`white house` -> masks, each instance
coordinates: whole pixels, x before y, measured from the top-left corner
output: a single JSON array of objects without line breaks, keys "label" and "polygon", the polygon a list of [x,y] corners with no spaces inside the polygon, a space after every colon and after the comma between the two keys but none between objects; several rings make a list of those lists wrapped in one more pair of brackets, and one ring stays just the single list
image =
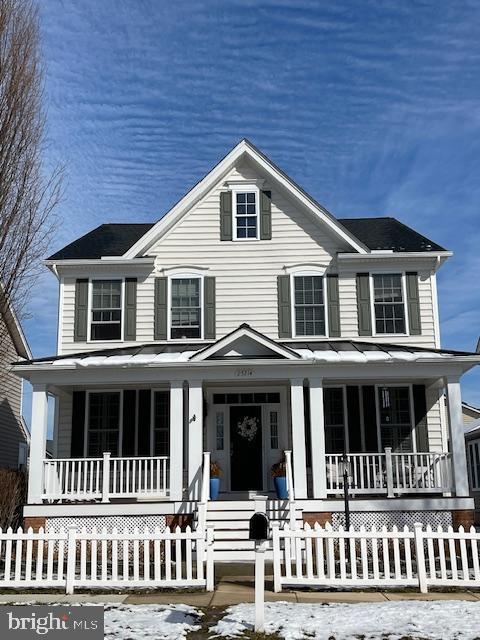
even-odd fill
[{"label": "white house", "polygon": [[[336,219],[247,140],[242,140],[156,224],[103,224],[45,261],[59,281],[58,354],[17,365],[17,372],[33,384],[32,446],[28,501],[23,513],[28,522],[54,528],[67,523],[128,526],[191,519],[215,523],[218,557],[242,558],[248,549],[246,518],[253,510],[252,495],[267,495],[266,509],[271,517],[341,522],[344,510],[342,465],[348,453],[352,524],[410,524],[417,520],[438,524],[468,522],[473,516],[473,500],[469,496],[460,386],[461,375],[480,362],[480,355],[441,349],[436,274],[451,253],[393,218]],[[291,451],[289,500],[276,500],[270,469],[287,451]],[[46,460],[47,396],[56,397],[55,441],[57,458]],[[222,468],[220,500],[208,500],[209,454]]]}]

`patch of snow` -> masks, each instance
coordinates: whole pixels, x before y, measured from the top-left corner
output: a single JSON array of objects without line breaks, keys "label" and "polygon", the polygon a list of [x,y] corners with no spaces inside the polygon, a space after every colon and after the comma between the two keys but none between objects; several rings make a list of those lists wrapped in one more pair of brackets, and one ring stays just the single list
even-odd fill
[{"label": "patch of snow", "polygon": [[[317,640],[357,640],[361,638],[368,640],[381,639],[398,640],[404,637],[426,640],[473,640],[480,637],[480,602],[460,601],[399,601],[395,602],[347,604],[304,604],[281,602],[269,603],[265,604],[266,633],[275,633],[286,640],[312,639]],[[241,637],[245,631],[252,631],[254,624],[254,604],[240,604],[227,609],[226,614],[210,631],[218,636],[230,638]]]},{"label": "patch of snow", "polygon": [[160,640],[179,640],[188,636],[187,634],[199,630],[201,626],[199,623],[202,613],[193,607],[181,604],[175,605],[105,605],[105,639],[112,640],[129,640],[133,638],[137,640],[151,639]]}]

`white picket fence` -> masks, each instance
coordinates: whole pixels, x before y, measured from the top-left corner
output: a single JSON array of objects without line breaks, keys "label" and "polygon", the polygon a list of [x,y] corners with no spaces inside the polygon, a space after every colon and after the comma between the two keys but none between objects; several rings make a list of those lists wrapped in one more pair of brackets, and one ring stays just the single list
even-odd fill
[{"label": "white picket fence", "polygon": [[312,528],[306,523],[303,529],[291,530],[287,523],[283,528],[273,526],[274,589],[280,592],[283,586],[350,587],[397,587],[418,586],[425,594],[429,587],[480,587],[479,541],[480,533],[472,527],[466,532],[462,526],[455,532],[451,526],[444,530],[439,526],[435,531],[428,525],[424,530],[421,524],[415,524],[413,531],[407,527],[400,530],[394,526],[391,530],[365,527],[333,530],[328,524],[324,529],[318,523]]},{"label": "white picket fence", "polygon": [[162,533],[159,528],[118,532],[117,528],[88,531],[84,528],[79,532],[75,528],[61,529],[58,533],[46,532],[41,528],[35,534],[30,527],[25,533],[20,527],[15,533],[11,528],[4,532],[0,529],[0,588],[17,588],[46,587],[65,588],[66,593],[73,593],[75,587],[88,588],[102,588],[203,587],[211,591],[214,585],[213,528],[207,527],[206,531],[192,531],[188,526],[184,532],[178,526],[173,532],[168,528]]}]

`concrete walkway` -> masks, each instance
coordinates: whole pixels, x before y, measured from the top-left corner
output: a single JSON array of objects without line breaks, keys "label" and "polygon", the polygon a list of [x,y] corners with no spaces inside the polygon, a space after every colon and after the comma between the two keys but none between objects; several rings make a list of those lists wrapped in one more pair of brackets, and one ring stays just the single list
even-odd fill
[{"label": "concrete walkway", "polygon": [[[251,576],[226,576],[219,579],[214,592],[194,591],[159,591],[148,593],[122,593],[80,593],[69,596],[59,593],[38,592],[25,594],[3,592],[0,596],[0,604],[23,603],[80,603],[84,602],[97,603],[156,604],[187,604],[201,608],[223,607],[245,602],[254,602],[254,584]],[[286,590],[280,593],[274,593],[271,589],[271,582],[267,580],[266,601],[283,601],[305,603],[345,603],[380,602],[396,600],[457,600],[480,601],[480,591],[431,592],[427,594],[395,590],[377,591],[314,591]]]}]

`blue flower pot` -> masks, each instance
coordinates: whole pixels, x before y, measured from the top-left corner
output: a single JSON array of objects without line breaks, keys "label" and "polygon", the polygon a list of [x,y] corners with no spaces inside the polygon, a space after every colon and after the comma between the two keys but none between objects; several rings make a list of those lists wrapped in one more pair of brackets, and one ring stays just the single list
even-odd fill
[{"label": "blue flower pot", "polygon": [[218,477],[214,477],[210,478],[210,500],[214,500],[218,499],[220,488],[220,478]]},{"label": "blue flower pot", "polygon": [[274,478],[274,483],[278,499],[288,499],[287,482],[286,476],[279,476]]}]

